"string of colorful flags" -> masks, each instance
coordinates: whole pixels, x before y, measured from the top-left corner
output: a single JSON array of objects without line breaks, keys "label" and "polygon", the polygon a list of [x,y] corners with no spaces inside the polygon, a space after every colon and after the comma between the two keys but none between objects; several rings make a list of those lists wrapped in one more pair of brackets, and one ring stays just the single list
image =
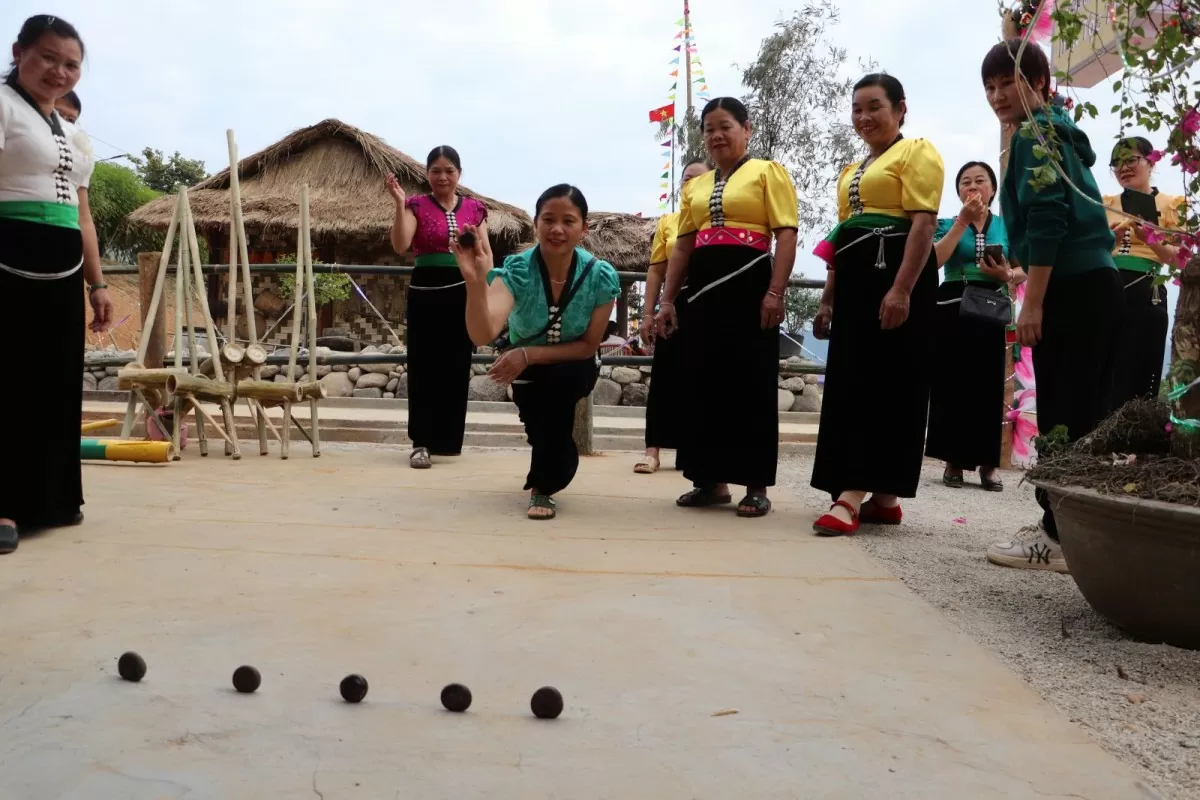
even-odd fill
[{"label": "string of colorful flags", "polygon": [[[680,74],[682,70],[685,83],[690,75],[693,101],[707,102],[710,98],[709,91],[690,20],[687,3],[685,1],[685,15],[675,22],[680,29],[673,38],[680,41],[672,48],[675,54],[669,63],[671,70],[669,74],[673,81],[668,94],[668,104],[649,111],[649,120],[653,123],[672,122],[675,118],[675,107],[680,88]],[[665,161],[660,179],[660,211],[666,211],[671,193],[671,171],[675,130],[671,128],[665,141],[660,144]],[[686,99],[688,90],[685,85],[683,92]]]}]

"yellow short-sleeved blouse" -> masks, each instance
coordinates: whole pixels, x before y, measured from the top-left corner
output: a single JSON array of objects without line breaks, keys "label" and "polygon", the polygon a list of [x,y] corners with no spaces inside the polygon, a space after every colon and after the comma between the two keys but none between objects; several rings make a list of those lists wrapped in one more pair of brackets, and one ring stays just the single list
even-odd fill
[{"label": "yellow short-sleeved blouse", "polygon": [[913,213],[923,212],[938,213],[944,181],[944,165],[940,155],[931,143],[923,139],[901,139],[866,168],[859,181],[858,192],[861,208],[853,208],[850,191],[854,176],[861,162],[849,165],[842,170],[838,180],[838,202],[839,220],[843,221],[856,214],[878,214],[896,217],[911,217]]},{"label": "yellow short-sleeved blouse", "polygon": [[[750,159],[741,164],[727,180],[722,195],[722,205],[725,226],[767,234],[775,230],[798,227],[798,211],[796,190],[788,171],[776,162],[757,159]],[[712,227],[710,202],[715,186],[716,174],[715,170],[693,178],[687,183],[682,193],[677,235],[682,236]]]},{"label": "yellow short-sleeved blouse", "polygon": [[[1181,229],[1181,216],[1184,209],[1184,198],[1156,192],[1155,203],[1159,215],[1158,226],[1166,229],[1177,230]],[[1162,261],[1146,242],[1141,226],[1137,225],[1130,229],[1128,249],[1124,249],[1123,235],[1118,235],[1114,254],[1125,254],[1157,262]],[[1121,195],[1103,196],[1104,205],[1110,209],[1108,216],[1109,227],[1127,218],[1123,215],[1112,212],[1122,210]]]},{"label": "yellow short-sleeved blouse", "polygon": [[675,244],[678,234],[679,216],[678,212],[663,214],[658,220],[651,247],[650,265],[667,262]]}]

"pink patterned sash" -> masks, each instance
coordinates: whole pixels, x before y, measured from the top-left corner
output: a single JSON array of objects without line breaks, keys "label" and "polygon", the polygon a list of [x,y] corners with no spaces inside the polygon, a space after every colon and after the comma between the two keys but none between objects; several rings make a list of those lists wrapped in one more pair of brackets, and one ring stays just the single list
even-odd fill
[{"label": "pink patterned sash", "polygon": [[763,252],[770,252],[771,235],[736,227],[722,226],[698,230],[695,244],[697,248],[707,246],[726,245],[748,246]]}]

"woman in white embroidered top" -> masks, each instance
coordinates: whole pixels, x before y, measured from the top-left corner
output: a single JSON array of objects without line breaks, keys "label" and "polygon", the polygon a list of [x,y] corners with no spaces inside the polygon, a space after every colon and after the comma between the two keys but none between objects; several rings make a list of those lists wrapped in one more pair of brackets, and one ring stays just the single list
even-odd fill
[{"label": "woman in white embroidered top", "polygon": [[0,341],[37,340],[38,349],[16,348],[9,353],[7,366],[13,374],[39,373],[43,378],[36,393],[18,387],[0,393],[0,419],[19,422],[8,429],[8,447],[17,464],[0,483],[0,554],[16,550],[20,532],[80,523],[83,502],[79,442],[85,313],[84,284],[94,313],[92,331],[108,329],[113,310],[101,272],[97,239],[88,204],[87,189],[94,162],[86,136],[55,112],[55,101],[72,91],[80,76],[84,47],[77,30],[63,19],[40,14],[26,21],[13,47],[13,65],[0,88]]}]

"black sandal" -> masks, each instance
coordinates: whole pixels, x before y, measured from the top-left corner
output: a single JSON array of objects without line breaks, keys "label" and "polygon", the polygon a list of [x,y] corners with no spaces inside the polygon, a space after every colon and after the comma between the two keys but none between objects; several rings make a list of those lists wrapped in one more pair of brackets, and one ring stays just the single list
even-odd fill
[{"label": "black sandal", "polygon": [[729,504],[733,501],[730,494],[716,495],[714,489],[706,487],[697,487],[676,499],[676,504],[681,507],[708,507]]},{"label": "black sandal", "polygon": [[985,471],[981,469],[979,472],[981,485],[984,490],[991,492],[1004,492],[1004,485],[1002,480],[991,480],[986,477]]},{"label": "black sandal", "polygon": [[0,554],[8,554],[13,552],[18,549],[20,537],[17,526],[10,524],[0,525]]},{"label": "black sandal", "polygon": [[[748,494],[738,503],[737,516],[745,518],[756,518],[765,516],[771,511],[772,505],[770,501],[765,495],[759,494]],[[748,507],[752,510],[747,511],[742,507]]]},{"label": "black sandal", "polygon": [[965,484],[964,478],[961,472],[957,476],[951,475],[950,468],[948,468],[944,471],[943,478],[943,482],[947,487],[954,488],[963,488]]}]

